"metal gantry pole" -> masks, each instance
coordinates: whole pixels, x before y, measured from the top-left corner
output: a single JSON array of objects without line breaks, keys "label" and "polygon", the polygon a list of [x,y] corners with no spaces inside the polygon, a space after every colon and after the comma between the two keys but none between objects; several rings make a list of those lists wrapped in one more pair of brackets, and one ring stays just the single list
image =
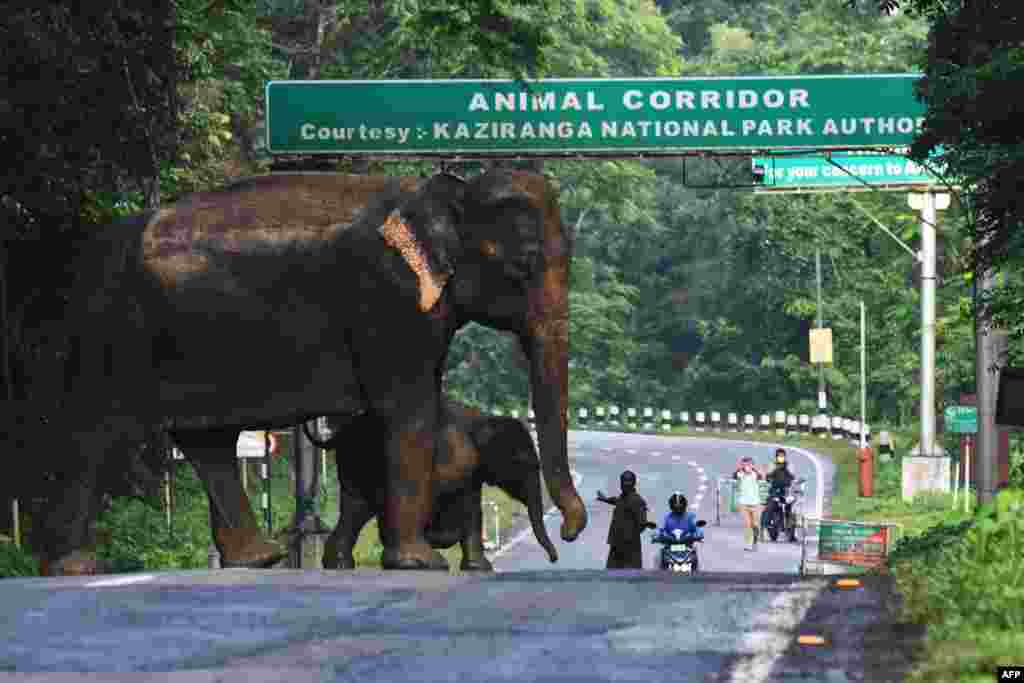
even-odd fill
[{"label": "metal gantry pole", "polygon": [[921,202],[919,208],[921,215],[922,252],[921,275],[921,323],[922,327],[921,348],[921,400],[920,407],[921,429],[921,456],[934,456],[935,432],[935,323],[936,304],[935,300],[936,286],[936,208],[935,193],[927,192],[920,196]]}]

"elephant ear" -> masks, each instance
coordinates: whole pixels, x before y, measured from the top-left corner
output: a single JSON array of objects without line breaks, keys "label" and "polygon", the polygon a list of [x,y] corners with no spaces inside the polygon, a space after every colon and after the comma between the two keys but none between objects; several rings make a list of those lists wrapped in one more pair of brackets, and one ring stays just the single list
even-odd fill
[{"label": "elephant ear", "polygon": [[455,270],[455,262],[461,245],[456,228],[458,222],[462,219],[465,182],[454,176],[444,174],[431,179],[409,200],[391,212],[378,230],[388,245],[398,251],[417,278],[420,310],[426,312],[432,309],[440,297],[445,286]]}]

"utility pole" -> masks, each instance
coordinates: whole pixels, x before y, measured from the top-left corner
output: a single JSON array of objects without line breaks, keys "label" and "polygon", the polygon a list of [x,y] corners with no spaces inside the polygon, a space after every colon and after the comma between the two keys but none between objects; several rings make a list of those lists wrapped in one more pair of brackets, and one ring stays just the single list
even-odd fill
[{"label": "utility pole", "polygon": [[[820,246],[816,250],[816,271],[817,293],[817,326],[820,330],[823,326],[822,286],[821,263],[821,259]],[[824,413],[827,407],[826,396],[824,373],[824,364],[819,362],[818,395],[818,408]]]}]

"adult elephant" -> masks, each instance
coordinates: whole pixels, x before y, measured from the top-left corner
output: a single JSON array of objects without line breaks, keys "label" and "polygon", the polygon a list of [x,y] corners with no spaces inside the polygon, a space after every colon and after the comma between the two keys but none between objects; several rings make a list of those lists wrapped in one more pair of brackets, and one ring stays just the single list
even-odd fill
[{"label": "adult elephant", "polygon": [[[432,476],[434,512],[425,534],[433,548],[449,548],[459,542],[463,553],[460,568],[466,571],[490,571],[494,569],[484,554],[483,540],[482,489],[484,484],[497,486],[526,507],[533,532],[553,563],[557,560],[557,553],[544,526],[540,465],[532,437],[522,421],[509,417],[488,416],[468,406],[448,401],[442,405],[442,419],[437,434],[438,448]],[[335,451],[338,460],[339,522],[325,545],[323,566],[327,568],[354,569],[353,549],[365,524],[383,511],[386,477],[384,460],[373,453],[383,451],[388,439],[385,420],[364,415],[334,426],[335,436],[322,442],[307,431],[307,435],[317,446]],[[368,457],[354,458],[344,450],[353,448],[364,451]]]},{"label": "adult elephant", "polygon": [[471,320],[517,334],[528,356],[545,482],[563,515],[562,538],[572,542],[586,526],[586,512],[570,477],[567,457],[568,287],[571,243],[560,217],[556,194],[542,175],[497,170],[466,181],[445,174],[423,179],[303,173],[249,178],[219,191],[196,194],[168,208],[127,219],[98,232],[83,244],[69,319],[72,340],[63,404],[48,452],[62,454],[64,466],[54,485],[63,494],[42,525],[46,558],[59,558],[82,546],[92,524],[97,473],[106,456],[127,442],[139,442],[146,424],[162,423],[179,443],[207,487],[215,542],[227,564],[265,565],[276,552],[260,530],[238,476],[233,446],[242,428],[279,428],[324,415],[346,415],[364,409],[388,423],[388,440],[382,454],[388,475],[381,517],[384,568],[448,568],[423,535],[433,513],[431,481],[441,377],[449,345],[457,328]]}]

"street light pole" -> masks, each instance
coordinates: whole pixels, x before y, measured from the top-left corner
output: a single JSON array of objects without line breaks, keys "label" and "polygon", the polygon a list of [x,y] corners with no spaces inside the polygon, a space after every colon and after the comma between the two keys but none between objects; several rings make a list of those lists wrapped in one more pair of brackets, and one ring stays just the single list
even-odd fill
[{"label": "street light pole", "polygon": [[861,325],[861,418],[860,441],[860,447],[863,451],[867,447],[866,440],[866,312],[864,300],[860,301]]},{"label": "street light pole", "polygon": [[[816,271],[817,293],[817,326],[820,330],[823,326],[822,291],[821,260],[820,246],[816,250]],[[827,407],[825,390],[824,367],[824,363],[819,363],[818,392],[818,408],[824,413]]]}]

